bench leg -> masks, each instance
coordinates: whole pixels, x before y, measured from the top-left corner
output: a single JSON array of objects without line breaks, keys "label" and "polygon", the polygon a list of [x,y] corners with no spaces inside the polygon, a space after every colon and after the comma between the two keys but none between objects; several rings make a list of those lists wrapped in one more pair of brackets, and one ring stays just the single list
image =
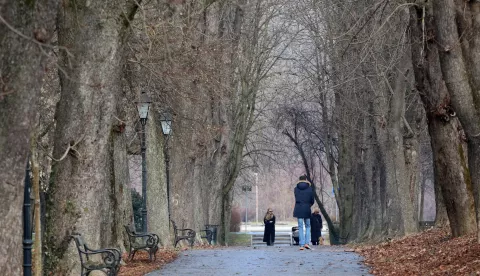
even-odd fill
[{"label": "bench leg", "polygon": [[[156,262],[156,252],[158,251],[158,247],[157,245],[155,246],[151,248],[150,248],[149,252],[150,256],[150,261],[152,261],[152,258],[154,262],[155,260]],[[153,255],[153,258],[152,257]]]},{"label": "bench leg", "polygon": [[118,272],[119,268],[115,267],[115,268],[110,269],[107,275],[110,276],[116,276]]},{"label": "bench leg", "polygon": [[134,251],[130,251],[129,256],[129,260],[132,261],[134,257],[135,253],[136,255],[137,250],[132,250]]}]

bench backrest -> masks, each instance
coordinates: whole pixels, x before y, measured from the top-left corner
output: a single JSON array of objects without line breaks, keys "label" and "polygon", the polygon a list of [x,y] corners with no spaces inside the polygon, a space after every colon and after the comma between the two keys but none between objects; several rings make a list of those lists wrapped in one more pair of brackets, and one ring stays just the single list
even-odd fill
[{"label": "bench backrest", "polygon": [[130,244],[135,243],[136,239],[135,234],[136,234],[135,229],[133,225],[124,225],[124,227],[126,231],[129,238],[129,240]]},{"label": "bench backrest", "polygon": [[124,227],[126,231],[129,236],[132,236],[136,234],[134,227],[131,225],[124,225]]},{"label": "bench backrest", "polygon": [[81,263],[84,263],[83,258],[84,253],[88,262],[88,254],[86,254],[88,250],[88,248],[83,238],[80,234],[75,234],[71,236],[74,240],[78,251]]},{"label": "bench backrest", "polygon": [[175,235],[178,231],[178,229],[175,222],[172,220],[171,221],[172,225],[174,229]]}]

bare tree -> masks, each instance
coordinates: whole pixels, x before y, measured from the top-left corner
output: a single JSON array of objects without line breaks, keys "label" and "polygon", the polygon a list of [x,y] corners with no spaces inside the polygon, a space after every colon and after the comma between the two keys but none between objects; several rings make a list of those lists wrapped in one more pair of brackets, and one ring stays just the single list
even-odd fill
[{"label": "bare tree", "polygon": [[465,162],[461,163],[466,171],[464,179],[466,188],[473,190],[476,209],[477,223],[477,239],[480,243],[480,195],[479,191],[480,183],[480,141],[480,128],[478,94],[480,87],[480,66],[479,33],[480,27],[478,19],[480,5],[477,1],[465,3],[453,0],[443,0],[433,2],[433,14],[435,29],[435,37],[438,42],[439,57],[444,80],[450,97],[444,105],[452,109],[449,114],[456,114],[460,121],[465,132],[468,146],[468,170]]},{"label": "bare tree", "polygon": [[46,270],[54,274],[73,275],[79,266],[75,248],[69,245],[71,241],[70,235],[78,231],[92,247],[105,247],[117,244],[121,234],[116,224],[122,225],[125,221],[117,221],[114,212],[123,193],[113,196],[121,184],[116,182],[115,174],[120,173],[113,159],[113,151],[122,148],[114,130],[118,123],[116,111],[120,91],[122,62],[124,40],[129,32],[128,28],[138,7],[136,1],[115,1],[111,2],[73,2],[62,6],[58,23],[58,41],[60,47],[67,47],[69,52],[62,52],[60,60],[60,72],[61,96],[56,112],[57,125],[55,134],[54,159],[64,159],[53,165],[51,183],[48,191],[47,256]]},{"label": "bare tree", "polygon": [[[431,7],[426,2],[424,5],[412,6],[410,10],[410,16],[412,47],[412,58],[416,87],[427,112],[428,127],[431,138],[431,145],[433,154],[435,170],[435,185],[439,185],[442,192],[441,196],[444,200],[452,235],[457,236],[475,232],[475,221],[473,195],[468,183],[469,179],[467,165],[467,155],[464,151],[463,130],[450,104],[450,96],[440,68],[439,49],[432,36],[434,32],[434,22]],[[438,216],[437,221],[442,217]]]},{"label": "bare tree", "polygon": [[0,241],[2,245],[0,261],[0,268],[5,275],[21,275],[22,259],[22,204],[24,187],[23,183],[29,148],[29,140],[37,113],[36,104],[39,99],[42,80],[47,59],[52,48],[50,44],[53,32],[58,1],[0,1],[0,32],[2,36],[0,43],[0,153],[2,157],[0,163],[0,177],[3,181],[0,185],[0,196],[2,204],[0,213],[1,219]]}]

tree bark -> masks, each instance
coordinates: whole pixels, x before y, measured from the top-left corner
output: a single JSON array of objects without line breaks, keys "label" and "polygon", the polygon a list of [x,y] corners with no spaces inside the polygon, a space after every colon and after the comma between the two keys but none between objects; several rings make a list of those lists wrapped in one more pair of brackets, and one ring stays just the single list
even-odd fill
[{"label": "tree bark", "polygon": [[[166,142],[161,128],[160,119],[160,114],[156,111],[160,108],[153,108],[150,112],[150,118],[147,122],[146,131],[147,140],[146,145],[147,151],[146,155],[147,169],[147,201],[148,231],[155,233],[159,236],[162,245],[167,246],[172,245],[172,239],[168,239],[169,235],[170,226],[168,210],[166,173],[165,152]],[[176,220],[177,225],[181,225],[181,221]],[[186,225],[185,228],[191,228],[191,225]]]},{"label": "tree bark", "polygon": [[0,222],[2,226],[0,230],[0,244],[4,245],[0,248],[0,271],[6,275],[20,275],[22,270],[22,211],[25,170],[29,148],[29,139],[37,113],[36,104],[38,102],[44,69],[51,46],[43,43],[49,43],[54,29],[56,11],[58,3],[54,0],[32,1],[16,1],[0,0],[0,154],[0,203]]},{"label": "tree bark", "polygon": [[[112,155],[112,162],[110,170],[113,172],[114,179],[111,183],[112,194],[111,199],[111,210],[113,210],[112,219],[112,244],[117,248],[124,252],[128,237],[123,226],[133,223],[133,211],[131,197],[131,191],[129,183],[130,179],[129,174],[126,140],[124,132],[114,130],[112,134],[112,140],[111,150],[113,150]],[[117,122],[117,127],[119,123],[122,126],[122,122]]]},{"label": "tree bark", "polygon": [[[433,40],[424,37],[425,33],[429,34],[434,31],[432,12],[430,6],[410,8],[411,24],[412,55],[417,89],[421,98],[427,114],[428,129],[430,136],[434,162],[435,184],[440,187],[442,201],[445,205],[450,223],[451,232],[454,237],[471,233],[475,230],[475,219],[473,195],[470,187],[467,164],[467,160],[463,148],[461,126],[459,122],[453,115],[448,104],[450,96],[444,81],[442,72],[440,68],[440,62],[437,45]],[[438,205],[437,216],[437,222],[441,224],[441,209]]]},{"label": "tree bark", "polygon": [[[480,97],[479,93],[480,85],[480,61],[470,59],[477,58],[480,47],[478,35],[480,30],[479,19],[479,11],[480,3],[475,1],[467,3],[453,0],[441,0],[433,2],[433,13],[436,30],[436,38],[438,42],[441,68],[447,89],[451,98],[444,104],[458,116],[466,135],[468,147],[468,168],[466,162],[460,163],[464,170],[465,185],[469,191],[473,191],[475,204],[477,223],[477,241],[480,241],[480,195],[479,191],[480,183],[480,141]],[[461,153],[462,147],[456,148]]]},{"label": "tree bark", "polygon": [[111,166],[114,162],[112,152],[114,146],[112,142],[117,102],[121,90],[122,48],[123,42],[128,32],[128,21],[132,20],[137,7],[134,2],[117,0],[106,2],[66,2],[60,14],[58,32],[59,46],[68,48],[71,54],[62,53],[60,65],[61,96],[56,113],[57,124],[53,156],[58,159],[64,155],[64,159],[53,164],[47,207],[48,216],[47,229],[48,258],[45,269],[54,275],[78,275],[79,265],[78,254],[69,236],[76,232],[82,234],[86,242],[91,248],[110,247],[118,243],[118,237],[113,236],[117,228],[113,221],[114,215],[111,206],[116,204],[112,197],[115,181],[115,177]]}]

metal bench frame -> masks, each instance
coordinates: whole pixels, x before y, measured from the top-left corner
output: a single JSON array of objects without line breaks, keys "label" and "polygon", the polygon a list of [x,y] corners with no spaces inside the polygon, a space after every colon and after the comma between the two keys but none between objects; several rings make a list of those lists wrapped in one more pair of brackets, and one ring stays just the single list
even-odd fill
[{"label": "metal bench frame", "polygon": [[[127,234],[129,238],[129,261],[133,260],[134,256],[138,250],[143,250],[149,252],[149,261],[156,260],[156,253],[158,250],[159,236],[153,233],[136,233],[132,225],[124,225]],[[142,242],[138,242],[139,239]]]},{"label": "metal bench frame", "polygon": [[209,244],[212,244],[213,236],[213,231],[208,229],[203,229],[199,231],[204,232],[205,232],[205,235],[202,235],[201,238],[205,238]]},{"label": "metal bench frame", "polygon": [[174,229],[175,240],[174,241],[174,247],[176,247],[179,241],[183,240],[187,240],[189,243],[190,247],[193,247],[194,241],[195,241],[196,233],[197,232],[192,229],[187,228],[181,229],[177,228],[176,223],[172,220],[170,220]]},{"label": "metal bench frame", "polygon": [[[93,271],[97,270],[105,273],[109,276],[116,276],[120,268],[121,254],[119,250],[115,248],[107,248],[95,250],[88,247],[83,238],[80,234],[75,234],[71,236],[74,240],[79,254],[81,265],[81,276],[88,275]],[[90,265],[89,263],[91,255],[101,255],[102,263],[98,265]],[[107,270],[107,272],[104,271]]]}]

